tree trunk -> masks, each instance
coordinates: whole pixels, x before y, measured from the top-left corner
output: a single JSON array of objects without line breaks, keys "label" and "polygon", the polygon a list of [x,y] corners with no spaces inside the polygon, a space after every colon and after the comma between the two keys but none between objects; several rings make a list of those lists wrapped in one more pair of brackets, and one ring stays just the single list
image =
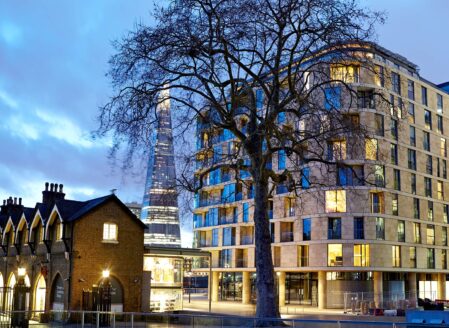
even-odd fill
[{"label": "tree trunk", "polygon": [[275,287],[275,277],[273,268],[273,264],[271,248],[270,224],[267,213],[268,207],[268,183],[267,179],[255,174],[253,181],[255,188],[254,212],[255,230],[255,257],[257,277],[256,281],[257,295],[256,316],[260,318],[279,318],[278,299]]}]

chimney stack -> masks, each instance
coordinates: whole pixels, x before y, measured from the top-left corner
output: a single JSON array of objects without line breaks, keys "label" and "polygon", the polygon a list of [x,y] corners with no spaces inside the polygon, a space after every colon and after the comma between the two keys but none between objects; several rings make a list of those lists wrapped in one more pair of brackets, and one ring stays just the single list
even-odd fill
[{"label": "chimney stack", "polygon": [[[43,198],[42,196],[42,202],[51,206],[51,205],[55,203],[55,201],[65,198],[65,194],[63,192],[63,186],[62,184],[54,183],[50,183],[46,182],[45,185],[45,189],[46,190],[42,191]],[[59,185],[59,190],[58,188]]]}]

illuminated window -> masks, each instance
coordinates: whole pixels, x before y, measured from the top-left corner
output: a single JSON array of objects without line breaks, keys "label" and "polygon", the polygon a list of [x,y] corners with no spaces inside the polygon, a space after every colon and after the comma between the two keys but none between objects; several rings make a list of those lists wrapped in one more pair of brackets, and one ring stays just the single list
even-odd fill
[{"label": "illuminated window", "polygon": [[401,265],[401,251],[400,246],[392,246],[392,266],[395,267],[400,267]]},{"label": "illuminated window", "polygon": [[41,226],[37,229],[39,229],[39,233],[38,237],[39,237],[38,239],[39,243],[43,243],[44,240],[45,230],[43,226]]},{"label": "illuminated window", "polygon": [[284,200],[284,216],[286,217],[290,217],[295,216],[295,198],[286,197]]},{"label": "illuminated window", "polygon": [[444,138],[440,138],[440,154],[441,156],[445,156],[445,157],[447,156],[446,143],[446,139]]},{"label": "illuminated window", "polygon": [[398,221],[397,230],[397,234],[398,242],[405,242],[405,221],[400,220]]},{"label": "illuminated window", "polygon": [[339,82],[341,81],[345,83],[357,83],[359,80],[359,68],[358,66],[350,65],[334,65],[330,67],[331,80],[332,80],[336,81],[334,82]]},{"label": "illuminated window", "polygon": [[298,258],[298,267],[305,267],[309,265],[309,246],[307,245],[301,245],[303,246],[298,246],[297,250]]},{"label": "illuminated window", "polygon": [[370,266],[370,249],[369,245],[363,245],[358,244],[354,245],[354,266],[366,267]]},{"label": "illuminated window", "polygon": [[325,192],[326,204],[326,212],[346,212],[346,194],[345,190],[330,190]]},{"label": "illuminated window", "polygon": [[421,231],[420,223],[413,223],[414,239],[414,243],[421,243]]},{"label": "illuminated window", "polygon": [[118,233],[117,225],[113,223],[104,223],[103,226],[103,241],[117,241],[117,237]]},{"label": "illuminated window", "polygon": [[377,160],[378,158],[378,140],[376,139],[366,139],[365,142],[365,158],[368,160]]},{"label": "illuminated window", "polygon": [[58,220],[56,220],[55,226],[56,240],[61,240],[63,236],[63,227],[62,223]]},{"label": "illuminated window", "polygon": [[343,139],[343,141],[333,141],[328,143],[328,160],[342,160],[346,159],[346,143]]},{"label": "illuminated window", "polygon": [[379,240],[385,240],[385,229],[384,218],[380,217],[377,217],[376,220],[376,239]]},{"label": "illuminated window", "polygon": [[433,225],[427,225],[426,234],[426,243],[430,245],[435,245],[435,229]]},{"label": "illuminated window", "polygon": [[343,244],[328,244],[328,266],[342,266],[343,264],[342,245]]}]

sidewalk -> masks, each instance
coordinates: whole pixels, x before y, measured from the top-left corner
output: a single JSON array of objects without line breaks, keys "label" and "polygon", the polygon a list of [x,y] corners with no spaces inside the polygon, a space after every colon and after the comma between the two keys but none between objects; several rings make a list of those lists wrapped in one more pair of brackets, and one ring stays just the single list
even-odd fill
[{"label": "sidewalk", "polygon": [[[345,314],[342,309],[330,309],[320,310],[316,307],[296,305],[289,305],[281,308],[281,317],[289,319],[301,319],[330,320],[344,320],[398,322],[405,322],[405,317],[369,316],[350,314]],[[237,301],[220,301],[218,302],[212,302],[211,312],[215,314],[225,315],[248,316],[252,317],[255,316],[255,304],[243,304]],[[209,307],[209,303],[205,295],[196,295],[192,294],[190,304],[188,301],[188,296],[185,295],[183,305],[184,311],[199,312],[208,312]]]}]

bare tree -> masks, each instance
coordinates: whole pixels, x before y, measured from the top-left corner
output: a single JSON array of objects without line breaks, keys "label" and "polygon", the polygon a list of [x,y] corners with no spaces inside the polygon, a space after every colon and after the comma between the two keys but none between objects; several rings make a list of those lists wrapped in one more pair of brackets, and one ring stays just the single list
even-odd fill
[{"label": "bare tree", "polygon": [[[354,136],[364,134],[367,130],[347,117],[355,91],[346,75],[356,74],[347,69],[355,62],[373,72],[370,62],[362,54],[373,34],[374,24],[383,20],[383,15],[360,7],[355,0],[175,0],[169,6],[155,10],[155,26],[139,26],[115,44],[117,52],[110,60],[110,77],[113,83],[114,95],[108,104],[101,108],[99,134],[114,132],[114,149],[125,143],[131,160],[137,149],[146,143],[148,132],[157,120],[157,106],[160,93],[169,90],[169,96],[184,131],[191,131],[190,127],[197,122],[197,135],[202,150],[189,152],[190,164],[197,163],[197,167],[188,166],[180,175],[179,182],[190,191],[196,192],[202,188],[206,177],[217,169],[225,169],[234,172],[234,177],[253,188],[257,287],[257,317],[279,317],[276,295],[268,215],[268,199],[276,186],[286,185],[290,191],[300,190],[306,176],[300,172],[305,164],[318,163],[320,167],[338,165],[338,159],[327,156],[328,142],[345,134]],[[280,153],[286,154],[295,169],[278,170],[271,167],[271,159]],[[231,136],[233,145],[225,152],[214,147],[214,141],[223,140],[223,130]],[[335,89],[328,88],[338,82],[345,90],[334,95]],[[325,184],[330,182],[316,180],[309,183]],[[248,172],[250,179],[245,179],[243,172]],[[335,74],[330,67],[345,75]],[[336,96],[343,101],[335,103]]]}]

